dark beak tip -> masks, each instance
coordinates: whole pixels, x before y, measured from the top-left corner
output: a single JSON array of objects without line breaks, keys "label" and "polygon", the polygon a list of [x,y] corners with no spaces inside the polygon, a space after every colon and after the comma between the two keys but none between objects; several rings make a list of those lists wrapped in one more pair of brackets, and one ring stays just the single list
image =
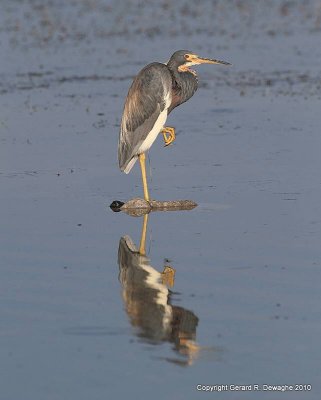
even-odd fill
[{"label": "dark beak tip", "polygon": [[232,63],[225,61],[220,61],[219,63],[223,65],[230,66],[232,65]]},{"label": "dark beak tip", "polygon": [[212,61],[218,64],[229,66],[233,65],[229,62],[221,60],[213,59],[206,59],[204,60]]}]

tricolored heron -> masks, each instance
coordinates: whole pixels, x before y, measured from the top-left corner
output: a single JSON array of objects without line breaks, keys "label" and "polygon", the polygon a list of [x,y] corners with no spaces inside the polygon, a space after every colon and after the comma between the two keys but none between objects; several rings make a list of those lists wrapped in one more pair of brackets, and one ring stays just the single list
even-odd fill
[{"label": "tricolored heron", "polygon": [[175,129],[171,127],[164,127],[168,114],[176,107],[190,99],[198,88],[197,73],[188,67],[204,63],[230,65],[228,62],[200,57],[194,53],[186,50],[179,50],[174,53],[166,64],[154,62],[143,68],[134,79],[129,91],[125,102],[120,131],[118,149],[119,168],[128,175],[138,157],[140,162],[145,201],[149,201],[149,196],[145,165],[145,153],[152,145],[159,133],[163,134],[165,146],[171,144],[175,139]]}]

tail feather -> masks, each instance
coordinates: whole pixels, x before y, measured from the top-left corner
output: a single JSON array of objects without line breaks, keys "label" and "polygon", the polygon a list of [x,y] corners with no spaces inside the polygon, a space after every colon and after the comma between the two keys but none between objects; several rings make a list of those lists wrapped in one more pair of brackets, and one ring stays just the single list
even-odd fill
[{"label": "tail feather", "polygon": [[128,174],[133,167],[135,163],[137,160],[138,156],[134,156],[129,162],[122,167],[121,166],[121,170],[125,173]]}]

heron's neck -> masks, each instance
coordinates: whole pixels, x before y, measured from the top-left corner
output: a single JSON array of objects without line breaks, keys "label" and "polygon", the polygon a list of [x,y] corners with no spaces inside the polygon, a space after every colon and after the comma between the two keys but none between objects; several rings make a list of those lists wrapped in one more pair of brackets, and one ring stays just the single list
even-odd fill
[{"label": "heron's neck", "polygon": [[179,72],[174,69],[170,69],[172,75],[173,81],[173,92],[177,95],[178,99],[177,100],[177,104],[173,104],[173,108],[180,104],[184,103],[192,97],[198,87],[198,82],[197,75],[193,73],[188,71],[184,72]]}]

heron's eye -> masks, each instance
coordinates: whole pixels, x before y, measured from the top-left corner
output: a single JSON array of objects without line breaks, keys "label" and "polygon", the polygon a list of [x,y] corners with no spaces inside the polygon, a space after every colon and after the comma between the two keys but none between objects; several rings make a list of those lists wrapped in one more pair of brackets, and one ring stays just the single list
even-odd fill
[{"label": "heron's eye", "polygon": [[185,54],[184,57],[188,62],[190,59],[190,55],[189,54]]}]

